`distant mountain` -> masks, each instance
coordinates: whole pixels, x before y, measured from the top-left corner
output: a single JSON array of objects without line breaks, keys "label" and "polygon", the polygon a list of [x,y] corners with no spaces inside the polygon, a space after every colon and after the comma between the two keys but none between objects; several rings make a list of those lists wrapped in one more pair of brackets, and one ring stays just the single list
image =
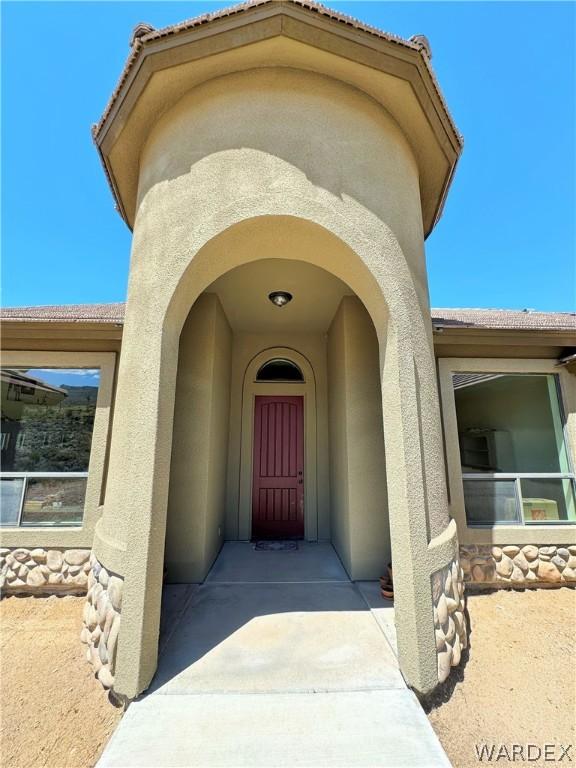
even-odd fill
[{"label": "distant mountain", "polygon": [[90,404],[95,405],[97,400],[98,387],[90,386],[80,386],[60,385],[60,388],[67,392],[67,396],[64,402],[67,405],[86,405]]}]

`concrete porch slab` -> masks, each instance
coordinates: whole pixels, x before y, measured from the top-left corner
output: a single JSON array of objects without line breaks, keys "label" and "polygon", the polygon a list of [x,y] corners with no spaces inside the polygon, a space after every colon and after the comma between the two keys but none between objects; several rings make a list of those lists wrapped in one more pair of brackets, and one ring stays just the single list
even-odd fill
[{"label": "concrete porch slab", "polygon": [[153,688],[160,693],[290,692],[392,688],[405,687],[396,659],[365,602],[352,583],[315,583],[299,584],[204,584],[195,592],[163,650]]},{"label": "concrete porch slab", "polygon": [[349,578],[333,548],[329,543],[298,542],[298,549],[294,551],[257,551],[251,542],[227,542],[223,547],[206,580],[206,584],[219,583],[274,582],[342,581],[348,582]]},{"label": "concrete porch slab", "polygon": [[312,768],[377,768],[381,766],[421,768],[448,768],[450,764],[415,696],[405,688],[401,690],[300,694],[206,695],[198,696],[150,696],[131,705],[98,764],[98,768],[213,768],[263,768],[305,766]]}]

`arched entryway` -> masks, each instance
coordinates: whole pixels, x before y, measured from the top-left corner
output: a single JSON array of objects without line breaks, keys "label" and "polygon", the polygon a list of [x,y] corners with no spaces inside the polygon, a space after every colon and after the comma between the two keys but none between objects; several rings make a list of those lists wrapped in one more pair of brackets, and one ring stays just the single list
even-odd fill
[{"label": "arched entryway", "polygon": [[[290,191],[246,197],[228,206],[215,196],[211,216],[196,230],[178,226],[183,197],[174,210],[163,208],[164,253],[169,254],[162,286],[148,284],[144,257],[133,271],[124,336],[114,433],[105,512],[96,532],[95,555],[125,577],[123,612],[115,688],[131,697],[148,685],[155,667],[163,560],[162,556],[168,494],[180,333],[194,301],[210,284],[239,264],[267,258],[290,258],[320,267],[348,285],[364,305],[376,329],[387,461],[395,467],[387,477],[391,537],[397,584],[397,625],[400,659],[404,675],[418,690],[429,690],[438,680],[432,609],[431,574],[449,564],[456,555],[456,533],[448,520],[435,373],[429,333],[412,277],[397,241],[384,224],[349,200],[341,200],[316,188],[309,196],[305,177],[284,164],[284,182],[292,175]],[[144,226],[135,235],[135,249],[142,255],[147,249]],[[131,467],[130,491],[119,464]],[[257,165],[277,161],[250,152]],[[132,391],[133,376],[146,381],[147,386]],[[147,414],[147,430],[133,429],[142,423],[142,414]],[[135,339],[147,338],[146,354]],[[188,180],[181,192],[195,188]],[[130,547],[114,544],[130,539]]]}]

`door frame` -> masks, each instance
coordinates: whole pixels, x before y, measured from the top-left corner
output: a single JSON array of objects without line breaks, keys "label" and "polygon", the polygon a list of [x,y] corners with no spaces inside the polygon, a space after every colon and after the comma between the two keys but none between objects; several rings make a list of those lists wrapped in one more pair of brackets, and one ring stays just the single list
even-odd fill
[{"label": "door frame", "polygon": [[[272,347],[259,352],[250,362],[246,369],[243,385],[239,497],[239,540],[251,540],[252,530],[253,445],[255,402],[256,395],[303,396],[304,440],[304,537],[306,541],[318,541],[317,444],[316,394],[316,382],[312,366],[304,356],[295,350],[285,347]],[[256,382],[256,375],[261,366],[269,360],[277,357],[294,362],[302,371],[305,382]]]}]

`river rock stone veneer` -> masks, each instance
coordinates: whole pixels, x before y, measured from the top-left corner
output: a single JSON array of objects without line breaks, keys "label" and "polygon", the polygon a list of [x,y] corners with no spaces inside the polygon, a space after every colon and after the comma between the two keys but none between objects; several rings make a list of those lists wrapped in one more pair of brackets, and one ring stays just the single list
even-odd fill
[{"label": "river rock stone veneer", "polygon": [[0,548],[0,588],[3,594],[82,594],[86,592],[90,567],[90,549],[26,548]]},{"label": "river rock stone veneer", "polygon": [[467,629],[465,615],[464,583],[463,572],[456,558],[448,565],[433,574],[431,580],[433,603],[434,623],[436,642],[438,670],[438,679],[440,683],[444,682],[449,676],[451,668],[456,666],[460,663],[462,651],[467,647]]},{"label": "river rock stone veneer", "polygon": [[112,688],[114,681],[114,670],[118,636],[120,628],[123,585],[122,578],[110,572],[100,564],[92,554],[90,558],[90,570],[88,576],[88,591],[83,617],[84,625],[79,639],[87,646],[86,655],[87,659],[91,664],[98,679],[105,688]]},{"label": "river rock stone veneer", "polygon": [[500,546],[480,545],[472,545],[460,547],[460,559],[466,582],[473,585],[498,586],[523,586],[576,584],[576,545],[504,545]]}]

